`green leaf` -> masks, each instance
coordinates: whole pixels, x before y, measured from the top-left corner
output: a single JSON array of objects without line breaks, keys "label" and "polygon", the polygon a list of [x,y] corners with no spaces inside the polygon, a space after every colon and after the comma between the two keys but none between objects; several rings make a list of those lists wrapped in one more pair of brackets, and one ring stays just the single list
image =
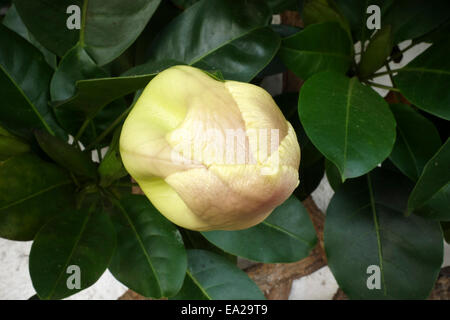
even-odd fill
[{"label": "green leaf", "polygon": [[395,141],[395,120],[385,101],[372,89],[359,83],[356,78],[349,78],[334,72],[326,72],[315,75],[307,80],[300,91],[299,104],[299,111],[300,119],[308,136],[319,151],[323,154],[337,166],[343,179],[361,176],[374,168],[390,154]]},{"label": "green leaf", "polygon": [[48,156],[61,166],[78,175],[84,176],[93,179],[97,179],[97,168],[91,160],[90,155],[81,151],[74,146],[70,145],[66,142],[43,131],[35,131],[35,136],[40,146]]},{"label": "green leaf", "polygon": [[399,170],[413,181],[417,181],[427,161],[434,155],[441,145],[441,141],[437,130],[431,121],[421,115],[408,105],[396,104],[391,106],[391,110],[395,117],[397,124],[397,139],[390,157],[391,160]]},{"label": "green leaf", "polygon": [[336,23],[323,23],[312,25],[297,33],[292,36],[283,39],[281,48],[279,54],[284,64],[299,77],[305,80],[314,74],[324,71],[334,71],[344,73],[347,71],[351,63],[351,43],[346,32]]},{"label": "green leaf", "polygon": [[341,13],[339,8],[333,0],[303,0],[303,7],[301,12],[302,16],[305,26],[313,24],[321,23],[326,22],[336,22],[340,24],[342,28],[346,31],[351,39],[351,33],[350,26],[348,22],[345,17]]},{"label": "green leaf", "polygon": [[275,102],[276,102],[286,119],[290,122],[294,129],[301,149],[301,165],[305,167],[311,166],[324,157],[316,148],[312,143],[308,137],[303,127],[300,122],[298,115],[298,102],[299,92],[289,92],[274,97]]},{"label": "green leaf", "polygon": [[54,109],[55,113],[59,120],[70,133],[75,134],[87,118],[93,118],[106,106],[115,100],[140,89],[146,86],[153,77],[159,72],[178,63],[170,60],[157,63],[151,63],[139,66],[131,69],[119,77],[103,78],[77,81],[76,86],[76,93],[72,98],[56,103]]},{"label": "green leaf", "polygon": [[20,36],[2,25],[0,25],[0,95],[4,101],[9,102],[3,104],[0,110],[0,121],[2,125],[13,133],[26,137],[30,137],[30,130],[33,128],[42,128],[53,134],[58,130],[58,126],[55,121],[48,105],[48,88],[52,70],[45,61],[41,52]]},{"label": "green leaf", "polygon": [[156,210],[143,195],[130,195],[123,198],[119,202],[115,202],[118,211],[113,222],[118,236],[118,245],[109,268],[115,278],[136,292],[147,297],[157,298],[174,296],[180,289],[185,276],[187,265],[187,259],[181,236],[178,230]]},{"label": "green leaf", "polygon": [[[78,44],[68,51],[61,61],[51,80],[50,91],[51,97],[53,101],[60,101],[67,100],[76,94],[76,82],[80,80],[99,78],[105,78],[109,75],[96,64],[81,45]],[[58,109],[57,116],[60,123],[67,131],[86,144],[95,138],[97,131],[103,130],[100,127],[109,125],[125,108],[123,103],[120,100],[108,105],[105,112],[99,114],[103,117],[91,122],[81,136],[78,136],[78,132],[86,120],[92,118],[87,115],[74,116],[72,112]]]},{"label": "green leaf", "polygon": [[296,197],[292,196],[278,207],[261,223],[249,229],[234,231],[216,231],[202,232],[206,239],[225,251],[248,259],[267,263],[284,262],[292,262],[300,260],[308,256],[310,252],[317,242],[315,230],[310,219],[307,211],[300,201]]},{"label": "green leaf", "polygon": [[19,155],[30,151],[30,146],[24,141],[18,137],[11,134],[0,126],[0,161],[5,160],[13,156]]},{"label": "green leaf", "polygon": [[115,131],[110,145],[108,151],[104,157],[98,168],[98,170],[100,177],[100,186],[105,187],[111,185],[115,181],[123,177],[128,175],[128,172],[126,171],[122,162],[119,150],[119,141],[121,130],[121,125]]},{"label": "green leaf", "polygon": [[210,242],[199,232],[181,228],[182,227],[178,227],[179,230],[183,238],[183,240],[186,249],[200,249],[210,251],[224,257],[231,262],[236,265],[237,263],[237,256],[227,253],[221,249],[217,247]]},{"label": "green leaf", "polygon": [[336,5],[339,7],[340,11],[344,17],[348,20],[352,33],[354,41],[355,42],[359,40],[363,43],[369,38],[373,31],[368,29],[366,24],[369,17],[370,16],[367,12],[367,8],[371,5],[378,5],[380,8],[382,25],[384,25],[384,21],[383,18],[386,11],[392,3],[392,0],[335,0]]},{"label": "green leaf", "polygon": [[450,244],[450,222],[443,222],[445,221],[441,222],[441,226],[444,234],[445,241]]},{"label": "green leaf", "polygon": [[300,164],[299,175],[300,184],[294,192],[295,195],[302,201],[306,199],[319,185],[323,177],[325,172],[324,160],[322,157],[320,160],[308,166]]},{"label": "green leaf", "polygon": [[51,218],[56,215],[61,214],[61,211],[74,204],[72,181],[66,173],[55,165],[43,161],[31,154],[25,154],[18,156],[12,157],[0,163],[0,237],[15,240],[27,241],[33,239],[37,231]]},{"label": "green leaf", "polygon": [[445,143],[426,164],[409,198],[408,205],[408,212],[415,211],[425,217],[433,219],[449,221],[450,219],[450,137]]},{"label": "green leaf", "polygon": [[2,22],[5,26],[14,31],[20,35],[25,39],[32,44],[41,51],[44,56],[47,63],[54,69],[56,68],[56,56],[41,45],[29,32],[19,15],[16,9],[14,4],[8,9],[7,13]]},{"label": "green leaf", "polygon": [[381,18],[383,24],[391,24],[393,28],[394,42],[398,43],[404,40],[413,39],[423,35],[439,26],[450,17],[450,2],[446,0],[423,1],[421,0],[395,0],[386,12]]},{"label": "green leaf", "polygon": [[447,40],[433,45],[403,68],[399,70],[398,75],[394,77],[394,81],[401,92],[408,100],[419,108],[434,115],[450,121],[450,92],[448,89],[450,86],[450,61],[448,57],[450,54],[450,44]]},{"label": "green leaf", "polygon": [[370,75],[382,67],[386,62],[386,60],[392,52],[393,44],[392,30],[391,25],[385,25],[379,30],[375,34],[370,40],[369,44],[366,49],[362,54],[361,59],[359,66],[359,76],[364,78]]},{"label": "green leaf", "polygon": [[[324,238],[328,264],[340,287],[352,299],[423,299],[427,298],[438,276],[443,258],[443,242],[442,233],[438,222],[430,221],[415,215],[408,217],[403,216],[411,184],[406,177],[381,169],[377,169],[366,176],[348,181],[337,190],[328,207],[324,231]],[[379,266],[379,288],[368,289],[368,284],[374,284],[374,271],[368,270],[369,266]]]},{"label": "green leaf", "polygon": [[297,197],[301,200],[303,200],[315,190],[319,184],[324,174],[323,155],[316,149],[307,136],[299,120],[298,113],[298,93],[284,93],[273,98],[280,108],[286,119],[292,124],[299,142],[301,151],[301,161],[299,171],[300,184],[294,192]]},{"label": "green leaf", "polygon": [[[113,254],[116,243],[116,239],[113,226],[108,216],[104,213],[91,208],[90,210],[85,210],[65,212],[60,216],[49,221],[38,233],[35,238],[30,252],[29,265],[30,274],[33,285],[40,299],[63,299],[89,287],[97,281],[107,268]],[[73,279],[79,270],[80,288],[73,288],[69,286],[77,283]]]},{"label": "green leaf", "polygon": [[327,178],[328,181],[333,190],[336,192],[338,188],[343,184],[340,173],[338,169],[332,162],[327,159],[325,159],[325,170]]},{"label": "green leaf", "polygon": [[184,9],[185,9],[193,5],[199,1],[200,0],[171,0],[174,4]]},{"label": "green leaf", "polygon": [[[62,56],[78,42],[84,47],[87,52],[97,64],[103,65],[115,59],[133,43],[142,31],[160,3],[160,0],[136,0],[131,3],[126,3],[120,0],[112,0],[105,2],[101,0],[64,0],[53,2],[46,0],[37,0],[33,1],[23,0],[16,0],[15,4],[20,15],[28,28],[40,43],[53,52]],[[70,5],[77,5],[81,11],[81,30],[71,30],[67,28],[66,22],[70,15],[65,12]]]},{"label": "green leaf", "polygon": [[416,43],[417,44],[422,42],[431,43],[438,43],[444,41],[448,41],[450,36],[450,19],[447,20],[447,21],[441,24],[436,28],[420,37],[417,38],[412,41]]},{"label": "green leaf", "polygon": [[288,10],[292,10],[296,11],[297,10],[299,6],[298,4],[298,0],[265,0],[272,11],[273,14],[281,13],[283,11]]},{"label": "green leaf", "polygon": [[171,299],[178,300],[261,300],[265,299],[263,294],[252,280],[240,269],[225,258],[214,253],[203,250],[188,250],[188,271],[183,286],[178,294]]},{"label": "green leaf", "polygon": [[[150,61],[157,61],[165,59],[172,59],[207,70],[220,70],[226,79],[242,81],[249,81],[259,73],[272,59],[278,50],[280,43],[279,36],[267,26],[271,18],[270,9],[258,0],[239,1],[233,2],[218,0],[202,0],[187,9],[167,26],[153,43]],[[190,39],[188,46],[185,39]]]},{"label": "green leaf", "polygon": [[81,45],[77,45],[66,53],[60,62],[57,69],[52,78],[50,89],[51,97],[53,101],[61,101],[72,97],[76,91],[75,83],[79,80],[98,78],[104,78],[108,76],[107,73],[96,64]]},{"label": "green leaf", "polygon": [[79,37],[79,30],[69,30],[66,26],[66,22],[69,15],[65,12],[70,5],[78,5],[81,9],[83,0],[61,0],[56,2],[47,0],[38,0],[34,1],[20,0],[14,0],[18,12],[28,29],[39,42],[45,47],[59,56],[63,56],[69,49],[75,45]]}]

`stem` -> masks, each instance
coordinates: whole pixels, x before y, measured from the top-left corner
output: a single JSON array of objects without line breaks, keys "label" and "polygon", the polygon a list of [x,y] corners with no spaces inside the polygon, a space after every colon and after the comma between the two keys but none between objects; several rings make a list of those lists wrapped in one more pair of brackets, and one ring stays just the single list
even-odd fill
[{"label": "stem", "polygon": [[116,183],[111,186],[120,187],[138,187],[139,185],[140,184],[129,182],[131,183],[127,183],[124,182],[120,183]]},{"label": "stem", "polygon": [[133,104],[125,110],[119,117],[115,119],[113,123],[98,136],[95,138],[96,139],[85,148],[88,150],[90,150],[100,142],[116,127],[131,110],[133,108],[134,104]]},{"label": "stem", "polygon": [[82,135],[85,130],[89,124],[91,120],[90,118],[85,119],[85,120],[77,133],[74,138],[74,144],[78,145],[78,142]]},{"label": "stem", "polygon": [[371,75],[367,77],[360,79],[364,81],[364,80],[371,79],[386,75],[392,75],[392,74],[401,70],[401,67],[400,69],[396,69],[392,70],[388,69],[388,71],[384,71],[376,73],[374,73]]},{"label": "stem", "polygon": [[389,58],[387,62],[392,62],[395,58],[399,57],[399,56],[407,51],[413,47],[417,45],[418,44],[413,41],[412,43],[403,49],[398,52],[394,55]]},{"label": "stem", "polygon": [[[395,89],[396,87],[393,77],[392,71],[390,67],[388,61],[385,65],[387,70],[389,71],[389,77],[391,81],[393,87],[394,85]],[[397,101],[397,103],[399,103],[401,102],[401,98],[399,93],[398,91],[394,91],[394,95]]]},{"label": "stem", "polygon": [[[99,162],[99,164],[102,160],[101,152],[100,152],[99,148],[95,148],[98,158]],[[90,122],[92,131],[94,135],[95,138],[97,135],[97,133],[93,122],[92,121]]]},{"label": "stem", "polygon": [[400,90],[396,88],[375,83],[369,81],[365,81],[365,83],[371,86],[382,89],[385,89],[396,92],[400,92]]}]

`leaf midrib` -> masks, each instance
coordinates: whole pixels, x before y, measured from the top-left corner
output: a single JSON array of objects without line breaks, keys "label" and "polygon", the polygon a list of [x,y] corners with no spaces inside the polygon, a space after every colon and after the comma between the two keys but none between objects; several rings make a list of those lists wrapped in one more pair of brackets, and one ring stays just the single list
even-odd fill
[{"label": "leaf midrib", "polygon": [[450,75],[450,71],[445,70],[433,69],[428,68],[412,67],[405,67],[398,71],[399,73],[404,72],[415,72],[432,73],[441,74]]},{"label": "leaf midrib", "polygon": [[348,135],[349,117],[350,109],[351,97],[354,85],[356,81],[356,78],[353,78],[349,80],[349,84],[347,92],[346,111],[345,127],[344,142],[344,154],[343,165],[342,176],[346,175],[345,174],[346,165],[348,149]]},{"label": "leaf midrib", "polygon": [[192,274],[188,269],[186,272],[186,273],[191,279],[194,283],[199,289],[205,297],[209,300],[213,300],[209,294],[204,290],[202,286]]},{"label": "leaf midrib", "polygon": [[311,246],[312,244],[306,240],[301,238],[293,233],[283,228],[272,224],[267,222],[268,221],[263,221],[261,224],[265,225],[278,231],[287,235],[304,243],[308,245],[306,246]]},{"label": "leaf midrib", "polygon": [[375,201],[373,191],[372,182],[370,177],[370,173],[368,173],[367,176],[367,181],[368,187],[373,218],[375,229],[377,240],[377,244],[379,263],[380,270],[384,295],[387,296],[387,290],[385,280],[383,264],[383,256],[381,240],[379,223],[376,210]]},{"label": "leaf midrib", "polygon": [[284,46],[282,46],[282,50],[286,50],[291,51],[298,53],[313,54],[319,55],[332,56],[347,59],[345,60],[350,60],[350,56],[348,55],[338,53],[328,52],[315,51],[311,50],[297,49]]},{"label": "leaf midrib", "polygon": [[85,29],[86,23],[87,9],[89,0],[84,0],[83,3],[82,11],[81,26],[79,36],[79,42],[82,47],[86,46],[85,45]]},{"label": "leaf midrib", "polygon": [[413,161],[416,171],[417,177],[421,176],[420,175],[419,164],[418,166],[417,160],[410,146],[402,129],[401,129],[399,125],[398,128],[400,134],[411,157]]},{"label": "leaf midrib", "polygon": [[53,131],[50,127],[46,122],[36,107],[29,99],[22,89],[17,83],[4,68],[2,64],[0,64],[0,69],[6,76],[16,88],[22,96],[26,101],[45,128],[50,134],[55,135]]},{"label": "leaf midrib", "polygon": [[86,216],[81,227],[80,232],[77,236],[71,251],[65,263],[58,276],[50,293],[45,299],[49,299],[53,296],[59,282],[73,256],[77,247],[86,228],[88,222],[92,214],[92,210],[90,210],[90,211]]},{"label": "leaf midrib", "polygon": [[267,26],[259,26],[248,30],[247,32],[240,35],[225,42],[219,46],[210,51],[209,51],[202,55],[189,62],[189,65],[193,65],[198,62],[202,60],[206,57],[210,55],[228,45],[234,41],[235,41],[248,35],[255,31],[259,30],[260,29],[267,28]]},{"label": "leaf midrib", "polygon": [[131,219],[125,209],[118,201],[114,201],[116,205],[125,217],[133,232],[134,233],[139,245],[140,246],[149,266],[153,274],[156,281],[160,296],[163,296],[162,288],[160,282],[159,277],[151,261],[151,259],[146,250],[145,246],[141,237],[137,231],[132,220]]},{"label": "leaf midrib", "polygon": [[10,203],[2,207],[0,207],[0,211],[11,207],[19,204],[33,198],[52,190],[59,187],[70,184],[72,183],[71,179],[63,182],[50,186],[44,189],[42,189],[25,197]]}]

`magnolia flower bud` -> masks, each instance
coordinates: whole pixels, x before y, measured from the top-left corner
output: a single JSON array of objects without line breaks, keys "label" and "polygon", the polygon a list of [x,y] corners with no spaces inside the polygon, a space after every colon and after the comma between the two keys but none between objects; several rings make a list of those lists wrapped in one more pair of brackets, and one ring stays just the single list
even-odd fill
[{"label": "magnolia flower bud", "polygon": [[216,229],[233,230],[248,228],[261,222],[279,205],[289,197],[298,184],[298,171],[300,159],[300,150],[294,130],[279,109],[270,95],[263,89],[251,84],[232,81],[221,81],[196,68],[185,66],[175,66],[160,73],[148,84],[123,125],[120,140],[120,152],[125,167],[157,209],[167,218],[176,224],[188,229],[203,231]]}]

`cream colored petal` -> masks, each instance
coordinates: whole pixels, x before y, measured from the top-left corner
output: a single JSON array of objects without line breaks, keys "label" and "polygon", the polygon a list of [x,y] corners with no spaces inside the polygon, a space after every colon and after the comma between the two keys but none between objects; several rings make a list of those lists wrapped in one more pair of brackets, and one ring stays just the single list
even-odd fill
[{"label": "cream colored petal", "polygon": [[202,220],[187,207],[185,203],[175,191],[161,178],[154,178],[138,182],[141,188],[147,197],[152,203],[156,209],[163,213],[165,217],[174,223],[184,228],[195,230],[208,230],[209,224]]},{"label": "cream colored petal", "polygon": [[264,220],[274,208],[286,200],[298,184],[298,171],[290,167],[283,166],[276,175],[268,176],[262,175],[259,166],[243,165],[239,166],[215,165],[207,169],[194,169],[173,174],[166,178],[167,183],[176,191],[186,204],[200,219],[209,223],[212,229],[242,229],[256,224]]},{"label": "cream colored petal", "polygon": [[233,81],[226,81],[225,86],[232,96],[237,105],[244,120],[246,129],[249,133],[256,129],[256,135],[250,135],[250,147],[253,152],[260,149],[264,144],[261,134],[267,136],[265,140],[266,142],[264,153],[256,155],[258,157],[258,161],[263,162],[271,153],[274,148],[271,145],[271,139],[273,141],[275,137],[271,133],[272,130],[278,130],[278,140],[276,146],[285,137],[288,131],[286,120],[270,94],[260,87],[251,84]]}]

